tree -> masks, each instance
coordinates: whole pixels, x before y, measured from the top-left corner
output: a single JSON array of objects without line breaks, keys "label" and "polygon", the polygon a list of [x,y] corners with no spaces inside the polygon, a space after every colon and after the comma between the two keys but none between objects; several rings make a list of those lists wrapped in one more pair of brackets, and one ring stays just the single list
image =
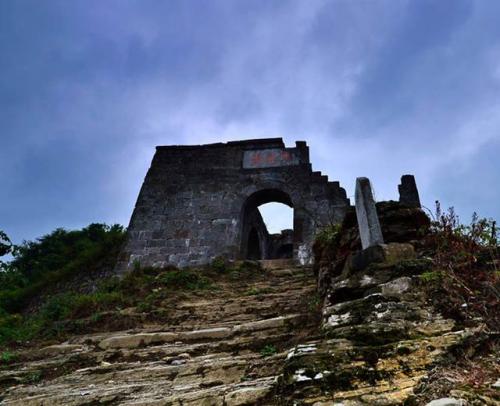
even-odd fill
[{"label": "tree", "polygon": [[0,257],[10,253],[13,247],[12,243],[8,237],[6,233],[1,230],[0,231]]}]

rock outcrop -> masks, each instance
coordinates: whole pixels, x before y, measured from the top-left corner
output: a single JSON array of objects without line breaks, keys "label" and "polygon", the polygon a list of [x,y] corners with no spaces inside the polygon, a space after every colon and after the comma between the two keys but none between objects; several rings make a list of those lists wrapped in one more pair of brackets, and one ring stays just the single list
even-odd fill
[{"label": "rock outcrop", "polygon": [[[217,291],[195,293],[178,303],[174,309],[169,309],[169,325],[143,325],[131,330],[76,336],[66,342],[24,351],[19,362],[11,363],[7,369],[0,370],[0,403],[7,405],[80,405],[103,404],[138,405],[237,405],[266,404],[268,396],[282,370],[288,349],[305,336],[313,335],[318,321],[311,312],[315,308],[315,280],[310,268],[290,268],[290,263],[279,261],[276,269],[263,270],[249,281],[238,279],[219,286]],[[134,309],[128,309],[126,313],[133,316]],[[125,317],[122,311],[114,317]]]},{"label": "rock outcrop", "polygon": [[[361,250],[354,212],[349,212],[335,238],[324,245],[316,245],[316,269],[295,266],[288,260],[260,261],[265,269],[255,271],[251,278],[222,279],[216,290],[194,292],[180,300],[172,308],[158,309],[168,313],[168,324],[149,323],[134,307],[117,312],[111,316],[135,319],[134,329],[75,336],[64,342],[27,349],[19,359],[0,371],[1,402],[6,405],[83,405],[106,404],[135,405],[289,405],[339,406],[378,405],[497,405],[500,401],[498,378],[500,371],[495,351],[486,351],[481,361],[491,367],[486,380],[485,371],[474,365],[469,369],[471,375],[483,376],[474,387],[456,386],[448,377],[458,373],[469,373],[459,362],[459,351],[481,348],[484,331],[481,319],[464,325],[436,308],[423,283],[425,275],[433,272],[434,262],[421,238],[429,227],[429,220],[419,208],[404,206],[393,201],[376,205],[385,243]],[[442,389],[429,390],[429,386],[443,381]]]}]

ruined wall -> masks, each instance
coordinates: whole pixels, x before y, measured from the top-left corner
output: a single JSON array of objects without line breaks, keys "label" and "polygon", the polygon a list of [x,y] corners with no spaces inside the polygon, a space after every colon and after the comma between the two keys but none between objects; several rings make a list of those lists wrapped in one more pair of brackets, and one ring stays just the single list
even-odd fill
[{"label": "ruined wall", "polygon": [[302,263],[310,263],[313,238],[317,228],[328,223],[341,221],[349,202],[344,191],[337,182],[331,182],[319,172],[313,172],[309,160],[309,151],[305,142],[297,142],[295,148],[286,148],[281,138],[231,142],[197,146],[174,146],[158,147],[140,192],[128,229],[128,241],[117,266],[118,272],[125,272],[137,260],[142,265],[161,266],[171,264],[182,267],[207,263],[217,256],[224,255],[233,260],[244,256],[242,245],[244,224],[249,213],[261,204],[275,201],[287,204],[294,208],[294,256]]},{"label": "ruined wall", "polygon": [[280,259],[289,257],[289,252],[288,247],[292,245],[293,246],[293,229],[286,229],[277,234],[273,234],[269,236],[268,253],[267,259]]}]

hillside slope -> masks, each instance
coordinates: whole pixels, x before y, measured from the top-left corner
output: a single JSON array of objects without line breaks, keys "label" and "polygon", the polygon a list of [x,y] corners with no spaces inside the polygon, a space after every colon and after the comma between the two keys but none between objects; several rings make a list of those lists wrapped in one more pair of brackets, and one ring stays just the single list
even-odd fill
[{"label": "hillside slope", "polygon": [[[386,243],[361,251],[354,210],[348,212],[342,224],[320,234],[315,245],[315,268],[299,267],[287,261],[229,263],[220,258],[200,269],[137,268],[122,279],[103,280],[92,294],[59,293],[39,308],[41,314],[12,325],[19,330],[28,328],[31,334],[8,334],[25,339],[5,341],[9,346],[0,356],[0,402],[6,405],[292,405],[296,406],[425,405],[500,405],[499,329],[500,321],[500,254],[495,222],[474,219],[470,226],[460,226],[452,211],[432,223],[422,210],[386,201],[376,205]],[[9,318],[16,321],[19,316],[13,313]]]},{"label": "hillside slope", "polygon": [[[0,371],[0,385],[4,388],[3,405],[77,405],[100,404],[146,405],[216,405],[263,404],[282,369],[289,348],[306,336],[313,338],[318,319],[313,312],[318,308],[315,299],[315,279],[310,268],[283,268],[259,270],[246,280],[226,278],[218,284],[217,290],[202,290],[185,296],[172,307],[165,309],[169,314],[163,324],[144,323],[129,330],[73,336],[65,342],[41,348],[25,350],[20,361],[11,363],[8,369]],[[140,317],[135,308],[128,308],[116,313],[113,318]]]}]

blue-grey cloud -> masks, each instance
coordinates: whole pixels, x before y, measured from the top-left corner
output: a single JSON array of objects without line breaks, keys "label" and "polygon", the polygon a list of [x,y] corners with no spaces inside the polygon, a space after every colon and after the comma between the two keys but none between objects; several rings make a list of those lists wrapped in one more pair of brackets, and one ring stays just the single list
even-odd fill
[{"label": "blue-grey cloud", "polygon": [[289,144],[300,138],[310,142],[313,166],[341,181],[352,195],[355,176],[371,176],[379,198],[395,198],[400,174],[415,173],[426,206],[439,198],[445,206],[454,204],[465,218],[474,210],[500,219],[500,190],[493,185],[498,180],[500,143],[500,27],[496,21],[500,8],[496,2],[452,1],[274,1],[136,1],[98,0],[45,2],[20,0],[0,2],[0,225],[17,241],[46,233],[59,226],[78,227],[94,221],[127,223],[135,200],[156,145],[209,142],[258,137],[283,136]]}]

